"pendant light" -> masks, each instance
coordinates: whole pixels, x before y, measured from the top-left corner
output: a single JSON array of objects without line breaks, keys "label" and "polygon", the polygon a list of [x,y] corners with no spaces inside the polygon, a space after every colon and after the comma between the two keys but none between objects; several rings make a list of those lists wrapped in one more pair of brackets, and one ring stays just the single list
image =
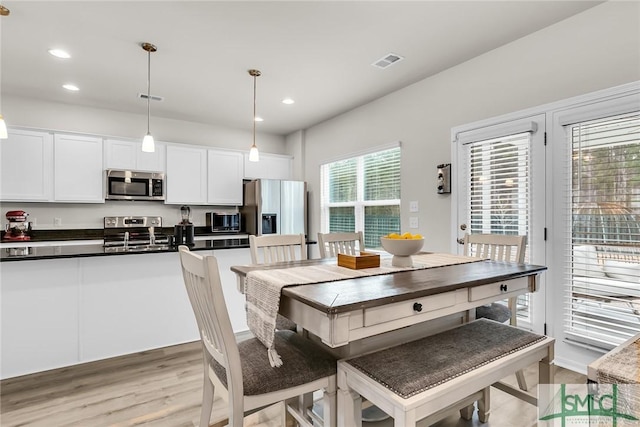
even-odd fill
[{"label": "pendant light", "polygon": [[259,162],[259,153],[258,149],[256,145],[256,83],[257,77],[261,75],[260,71],[255,69],[251,69],[247,71],[253,78],[254,82],[253,89],[253,143],[250,150],[249,155],[249,161],[255,162]]},{"label": "pendant light", "polygon": [[147,120],[147,133],[144,138],[142,144],[142,152],[155,152],[155,146],[154,139],[150,132],[150,101],[151,97],[150,88],[150,67],[151,69],[150,61],[151,53],[157,51],[156,46],[150,43],[145,42],[141,45],[143,49],[148,53],[148,74],[147,97],[147,110],[148,115]]}]

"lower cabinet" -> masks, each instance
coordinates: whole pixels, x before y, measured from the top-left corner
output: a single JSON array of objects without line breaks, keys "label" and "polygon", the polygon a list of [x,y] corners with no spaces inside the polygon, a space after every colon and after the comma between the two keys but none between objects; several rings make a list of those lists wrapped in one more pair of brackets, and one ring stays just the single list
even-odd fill
[{"label": "lower cabinet", "polygon": [[[199,336],[196,322],[184,285],[177,252],[157,254],[135,254],[118,256],[8,262],[2,263],[0,270],[0,331],[2,355],[0,365],[0,378],[6,378],[198,340]],[[203,253],[214,254],[218,259],[226,303],[234,331],[239,332],[247,330],[243,295],[238,291],[235,274],[230,271],[231,265],[250,264],[249,248],[241,249],[222,249]]]}]

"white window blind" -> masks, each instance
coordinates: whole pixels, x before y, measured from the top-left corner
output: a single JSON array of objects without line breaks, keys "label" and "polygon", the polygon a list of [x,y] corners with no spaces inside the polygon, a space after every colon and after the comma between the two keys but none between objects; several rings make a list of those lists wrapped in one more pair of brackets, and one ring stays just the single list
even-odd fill
[{"label": "white window blind", "polygon": [[526,235],[528,231],[529,217],[529,155],[530,133],[521,133],[505,137],[469,143],[468,171],[470,179],[468,233],[486,233],[497,234]]},{"label": "white window blind", "polygon": [[607,349],[614,347],[640,331],[640,113],[636,112],[567,125],[567,132],[571,154],[571,195],[570,226],[571,258],[567,260],[567,283],[565,331],[569,340]]},{"label": "white window blind", "polygon": [[[463,161],[467,183],[465,218],[461,218],[467,226],[465,233],[481,234],[529,235],[530,225],[530,206],[531,194],[530,169],[531,159],[530,152],[532,127],[531,132],[522,132],[496,138],[470,142],[465,145],[465,155]],[[530,300],[529,294],[518,296],[517,303],[517,315],[520,323],[531,322]],[[529,251],[525,251],[525,261],[529,260]]]},{"label": "white window blind", "polygon": [[380,247],[380,237],[389,233],[400,231],[400,146],[321,165],[322,199],[322,232],[350,232],[363,230],[366,248]]}]

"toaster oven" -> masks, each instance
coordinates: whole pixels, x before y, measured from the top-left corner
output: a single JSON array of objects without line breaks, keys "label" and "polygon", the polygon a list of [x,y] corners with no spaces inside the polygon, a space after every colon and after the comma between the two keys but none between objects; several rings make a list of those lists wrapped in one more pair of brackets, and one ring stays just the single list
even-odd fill
[{"label": "toaster oven", "polygon": [[212,232],[239,233],[241,229],[241,217],[240,213],[212,212],[206,212],[206,225],[210,230]]}]

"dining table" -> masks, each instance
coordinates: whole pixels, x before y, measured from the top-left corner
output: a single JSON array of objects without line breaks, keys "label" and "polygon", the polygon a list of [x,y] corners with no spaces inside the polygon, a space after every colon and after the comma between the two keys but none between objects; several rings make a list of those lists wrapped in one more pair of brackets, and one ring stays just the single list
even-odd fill
[{"label": "dining table", "polygon": [[[366,275],[338,280],[309,280],[305,283],[286,286],[281,289],[279,313],[293,321],[311,338],[321,343],[338,357],[350,357],[435,333],[475,319],[475,307],[540,290],[540,275],[546,270],[546,266],[467,258],[459,255],[422,252],[414,257],[414,268],[396,270],[390,269],[380,274]],[[247,278],[252,272],[273,270],[294,271],[301,276],[308,269],[336,265],[336,258],[325,258],[256,265],[236,265],[231,267],[237,278],[238,290],[244,293]],[[446,260],[426,267],[419,263],[429,259]],[[389,263],[390,257],[381,254],[381,264]]]}]

